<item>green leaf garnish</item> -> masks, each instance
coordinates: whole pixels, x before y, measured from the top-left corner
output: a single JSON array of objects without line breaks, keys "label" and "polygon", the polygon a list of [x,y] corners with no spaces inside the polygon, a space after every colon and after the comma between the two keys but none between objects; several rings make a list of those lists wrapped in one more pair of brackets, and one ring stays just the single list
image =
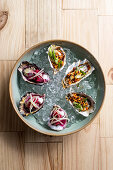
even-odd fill
[{"label": "green leaf garnish", "polygon": [[58,67],[59,69],[62,65],[62,60],[60,60],[58,64]]},{"label": "green leaf garnish", "polygon": [[84,101],[85,103],[87,100],[87,98],[85,98]]},{"label": "green leaf garnish", "polygon": [[52,57],[52,50],[50,46],[49,49],[49,56]]},{"label": "green leaf garnish", "polygon": [[80,111],[84,110],[83,109],[82,105],[80,103],[74,102],[73,101],[74,107],[75,107]]},{"label": "green leaf garnish", "polygon": [[52,53],[54,60],[56,59],[55,52],[53,49]]},{"label": "green leaf garnish", "polygon": [[49,52],[48,50],[50,58],[57,64],[58,64],[58,59],[55,54],[55,52],[50,46],[49,48]]},{"label": "green leaf garnish", "polygon": [[75,70],[75,76],[77,74],[77,70]]},{"label": "green leaf garnish", "polygon": [[86,73],[84,71],[80,70],[80,71],[84,76]]},{"label": "green leaf garnish", "polygon": [[55,61],[56,64],[58,64],[58,58],[56,57],[54,61]]}]

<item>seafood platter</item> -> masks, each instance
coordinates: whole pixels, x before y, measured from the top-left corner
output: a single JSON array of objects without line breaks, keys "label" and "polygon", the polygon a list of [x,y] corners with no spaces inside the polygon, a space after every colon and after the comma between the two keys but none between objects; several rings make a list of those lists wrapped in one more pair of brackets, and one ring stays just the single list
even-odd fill
[{"label": "seafood platter", "polygon": [[57,136],[70,134],[78,131],[86,127],[90,123],[92,122],[99,112],[103,102],[105,94],[105,82],[102,70],[99,64],[92,54],[84,48],[79,45],[69,41],[63,40],[52,40],[48,41],[42,42],[32,47],[25,52],[19,59],[16,63],[13,69],[11,74],[9,86],[10,96],[13,106],[15,110],[18,115],[28,126],[37,131],[49,135],[55,135]]}]

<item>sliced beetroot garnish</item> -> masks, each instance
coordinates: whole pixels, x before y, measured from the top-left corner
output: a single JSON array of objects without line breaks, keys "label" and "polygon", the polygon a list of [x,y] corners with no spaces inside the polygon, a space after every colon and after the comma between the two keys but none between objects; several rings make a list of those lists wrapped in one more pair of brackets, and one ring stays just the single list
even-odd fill
[{"label": "sliced beetroot garnish", "polygon": [[54,105],[50,115],[50,118],[48,122],[48,126],[52,129],[55,130],[59,130],[57,131],[62,130],[66,127],[68,121],[68,117],[66,112],[59,106],[58,105]]},{"label": "sliced beetroot garnish", "polygon": [[35,84],[42,85],[50,81],[50,79],[48,73],[45,72],[44,69],[41,69],[34,64],[32,64],[26,61],[22,62],[18,68],[18,69],[20,72],[24,80],[30,83]]},{"label": "sliced beetroot garnish", "polygon": [[44,102],[45,98],[45,95],[35,94],[37,93],[29,93],[31,92],[28,93],[22,97],[21,102],[20,100],[20,105],[19,110],[20,108],[20,113],[24,116],[29,116],[27,115],[32,114],[36,112],[43,107]]}]

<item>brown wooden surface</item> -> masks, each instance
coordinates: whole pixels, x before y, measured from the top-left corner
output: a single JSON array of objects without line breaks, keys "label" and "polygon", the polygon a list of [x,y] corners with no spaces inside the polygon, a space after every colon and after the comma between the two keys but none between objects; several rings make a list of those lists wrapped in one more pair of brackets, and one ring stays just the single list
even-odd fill
[{"label": "brown wooden surface", "polygon": [[[0,21],[4,22],[4,27],[0,25],[0,170],[113,170],[113,95],[113,51],[112,53],[113,45],[113,0],[0,0]],[[93,123],[81,131],[74,134],[63,137],[52,137],[37,133],[25,125],[19,118],[13,109],[9,98],[8,87],[10,73],[13,67],[15,62],[24,51],[36,43],[44,40],[53,39],[59,39],[59,38],[73,41],[85,47],[96,57],[103,69],[106,81],[106,94],[104,104],[99,115]],[[1,16],[1,12],[5,14],[4,11],[8,14],[8,18],[6,21],[6,16]]]}]

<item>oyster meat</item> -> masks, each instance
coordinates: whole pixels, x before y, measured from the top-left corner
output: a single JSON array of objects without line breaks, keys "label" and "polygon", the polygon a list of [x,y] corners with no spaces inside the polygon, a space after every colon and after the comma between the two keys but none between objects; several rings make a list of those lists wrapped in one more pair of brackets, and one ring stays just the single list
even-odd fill
[{"label": "oyster meat", "polygon": [[19,70],[21,74],[23,79],[27,82],[31,83],[32,84],[42,85],[49,82],[50,80],[48,73],[45,73],[44,69],[41,69],[34,64],[32,64],[26,61],[22,62],[18,68],[18,70]]},{"label": "oyster meat", "polygon": [[52,45],[48,48],[48,59],[50,63],[50,65],[53,69],[55,75],[56,74],[63,69],[66,63],[66,55],[63,49],[61,48],[63,47]]},{"label": "oyster meat", "polygon": [[49,117],[48,125],[51,129],[59,131],[64,129],[66,126],[68,122],[68,118],[67,114],[60,106],[56,105],[54,105],[52,110],[50,114],[50,119]]},{"label": "oyster meat", "polygon": [[71,86],[74,85],[78,84],[79,82],[89,76],[95,69],[90,63],[87,59],[82,60],[84,61],[79,60],[78,62],[75,62],[71,65],[70,65],[66,71],[65,75],[62,81],[63,87],[66,88]]},{"label": "oyster meat", "polygon": [[90,115],[89,114],[93,112],[95,108],[95,103],[91,97],[83,93],[69,93],[66,97],[66,98],[69,102],[74,108],[78,113],[86,117]]},{"label": "oyster meat", "polygon": [[23,96],[20,101],[19,106],[19,110],[21,114],[21,115],[26,116],[31,115],[29,114],[33,114],[43,107],[44,102],[45,98],[45,94],[43,95],[42,95],[35,93],[29,92]]}]

